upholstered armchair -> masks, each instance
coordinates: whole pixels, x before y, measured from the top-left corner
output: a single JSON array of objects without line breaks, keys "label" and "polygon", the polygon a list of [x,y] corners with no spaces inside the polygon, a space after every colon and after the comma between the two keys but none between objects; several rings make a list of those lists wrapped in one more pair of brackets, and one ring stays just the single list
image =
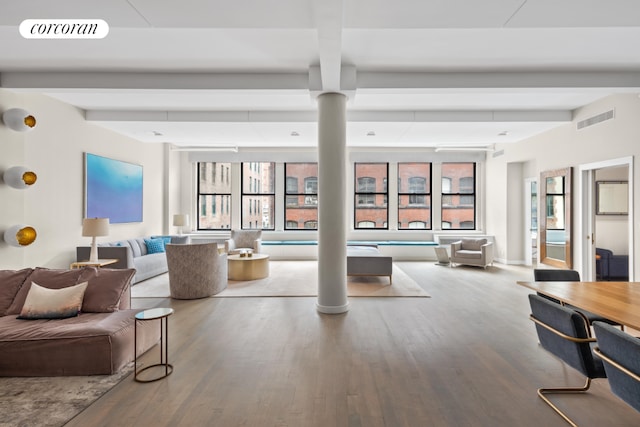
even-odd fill
[{"label": "upholstered armchair", "polygon": [[493,250],[493,242],[488,242],[486,238],[467,238],[451,244],[451,253],[450,260],[452,264],[455,263],[476,266],[486,267],[493,264],[494,257]]},{"label": "upholstered armchair", "polygon": [[168,267],[170,294],[173,299],[193,299],[209,297],[222,291],[227,287],[228,277],[227,255],[218,251],[217,243],[207,243],[203,244],[167,244],[165,248]]},{"label": "upholstered armchair", "polygon": [[225,252],[230,255],[239,253],[243,250],[251,250],[255,253],[261,253],[261,236],[262,230],[250,229],[252,230],[231,230],[231,238],[225,241]]},{"label": "upholstered armchair", "polygon": [[611,250],[600,248],[596,248],[596,254],[601,258],[596,260],[597,272],[601,279],[606,280],[614,279],[615,278],[627,280],[629,273],[629,264],[628,255],[614,255]]}]

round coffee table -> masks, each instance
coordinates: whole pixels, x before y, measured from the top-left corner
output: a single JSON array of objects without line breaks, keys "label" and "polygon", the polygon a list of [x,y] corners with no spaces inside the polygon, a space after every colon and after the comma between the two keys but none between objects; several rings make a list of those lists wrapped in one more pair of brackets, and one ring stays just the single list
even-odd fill
[{"label": "round coffee table", "polygon": [[241,256],[237,254],[228,256],[228,279],[236,281],[245,281],[261,279],[269,276],[269,255],[265,254],[252,254],[252,256]]}]

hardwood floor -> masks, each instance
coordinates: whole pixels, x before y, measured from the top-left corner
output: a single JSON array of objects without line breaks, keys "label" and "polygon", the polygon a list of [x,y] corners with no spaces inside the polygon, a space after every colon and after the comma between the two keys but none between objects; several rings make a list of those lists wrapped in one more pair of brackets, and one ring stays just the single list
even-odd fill
[{"label": "hardwood floor", "polygon": [[[532,280],[531,269],[498,265],[487,270],[469,267],[447,268],[430,263],[406,262],[397,264],[429,293],[432,298],[350,298],[350,312],[340,315],[320,315],[315,308],[316,298],[213,298],[189,301],[169,300],[138,300],[135,304],[171,306],[177,311],[170,319],[169,357],[175,372],[164,380],[143,385],[127,378],[70,422],[69,426],[122,426],[126,425],[187,426],[566,426],[565,422],[536,396],[537,387],[583,383],[581,376],[539,347],[529,312],[526,289],[516,285],[516,280]],[[606,380],[596,380],[588,394],[553,398],[581,426],[638,426],[640,415],[611,393]],[[149,364],[158,353],[153,350],[142,359]]]}]

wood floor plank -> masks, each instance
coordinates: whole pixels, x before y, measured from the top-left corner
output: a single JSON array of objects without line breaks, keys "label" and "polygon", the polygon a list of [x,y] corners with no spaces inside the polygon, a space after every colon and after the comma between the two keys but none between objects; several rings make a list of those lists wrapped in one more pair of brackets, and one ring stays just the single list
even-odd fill
[{"label": "wood floor plank", "polygon": [[[500,265],[486,270],[469,267],[448,268],[429,263],[409,262],[397,264],[429,293],[432,298],[350,298],[350,312],[339,315],[320,315],[315,309],[316,298],[233,298],[184,301],[166,299],[149,302],[175,308],[170,320],[169,360],[174,366],[174,373],[164,380],[147,384],[135,383],[131,377],[124,380],[68,424],[74,426],[154,425],[159,426],[381,426],[565,426],[565,422],[536,396],[537,387],[582,383],[580,375],[539,347],[534,327],[528,318],[527,290],[514,282],[533,278],[531,269]],[[640,415],[610,393],[606,380],[597,380],[585,396],[555,398],[579,425],[639,426]],[[151,364],[152,354],[145,354],[142,362]]]}]

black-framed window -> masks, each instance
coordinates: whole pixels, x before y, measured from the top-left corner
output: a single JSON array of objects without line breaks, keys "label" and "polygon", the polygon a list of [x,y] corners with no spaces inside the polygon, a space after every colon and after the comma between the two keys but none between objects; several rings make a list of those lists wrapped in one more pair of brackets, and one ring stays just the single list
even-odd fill
[{"label": "black-framed window", "polygon": [[317,229],[318,217],[318,167],[317,163],[285,163],[285,230]]},{"label": "black-framed window", "polygon": [[442,229],[476,229],[475,219],[476,215],[476,163],[470,163],[443,163],[441,172],[442,178],[441,184],[442,198],[441,207]]},{"label": "black-framed window", "polygon": [[398,163],[398,229],[431,229],[431,192],[432,172],[431,163],[426,163]]},{"label": "black-framed window", "polygon": [[369,228],[380,229],[388,229],[388,207],[387,203],[388,193],[387,183],[388,173],[388,163],[354,163],[354,229],[361,229]]},{"label": "black-framed window", "polygon": [[252,229],[275,230],[275,162],[242,162],[241,167],[242,190],[241,199],[242,208],[241,229]]},{"label": "black-framed window", "polygon": [[230,201],[231,199],[231,185],[229,177],[230,163],[210,162],[199,162],[197,165],[198,174],[197,181],[197,199],[198,207],[197,230],[213,230],[230,229],[231,223]]}]

